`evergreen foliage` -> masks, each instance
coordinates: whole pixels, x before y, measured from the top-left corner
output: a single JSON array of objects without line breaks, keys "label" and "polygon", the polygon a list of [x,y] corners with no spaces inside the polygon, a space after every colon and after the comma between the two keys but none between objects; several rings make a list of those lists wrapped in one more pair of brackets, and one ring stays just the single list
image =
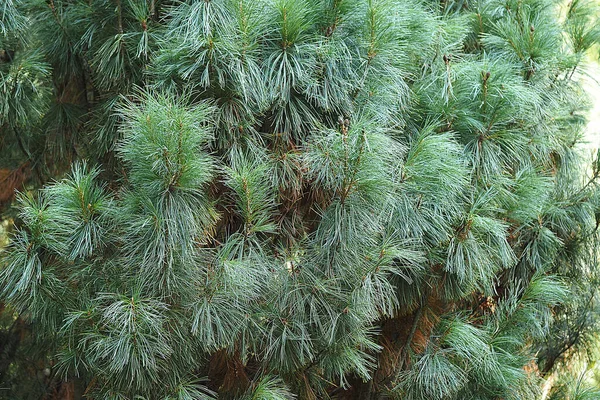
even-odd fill
[{"label": "evergreen foliage", "polygon": [[[255,399],[534,399],[539,393],[543,378],[565,352],[592,335],[595,311],[600,161],[590,163],[581,149],[586,96],[574,77],[600,38],[593,2],[575,0],[564,6],[555,0],[307,0],[32,0],[5,0],[0,10],[0,130],[6,161],[28,164],[31,189],[16,196],[17,225],[1,259],[0,286],[4,317],[18,322],[41,369],[48,368],[42,391],[50,398],[197,400],[218,398]],[[11,399],[41,396],[17,388],[33,376],[11,359],[22,357],[8,345],[13,326],[1,336],[8,349],[0,359],[0,379],[12,389]],[[588,390],[580,389],[572,398],[586,398]]]}]

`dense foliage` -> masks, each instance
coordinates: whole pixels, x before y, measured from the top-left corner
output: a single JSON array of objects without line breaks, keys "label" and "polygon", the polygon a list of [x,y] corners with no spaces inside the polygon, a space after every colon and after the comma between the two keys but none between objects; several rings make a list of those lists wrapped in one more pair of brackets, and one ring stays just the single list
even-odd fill
[{"label": "dense foliage", "polygon": [[595,295],[599,161],[589,165],[581,150],[586,95],[575,79],[585,55],[600,39],[594,3],[578,0],[565,4],[552,0],[192,0],[3,0],[0,13],[0,124],[4,167],[9,171],[0,201],[8,201],[14,188],[27,187],[17,197],[16,227],[1,260],[0,285],[4,350],[0,359],[0,380],[11,388],[9,398],[168,399],[351,399],[533,399],[539,395],[543,377],[592,329]]}]

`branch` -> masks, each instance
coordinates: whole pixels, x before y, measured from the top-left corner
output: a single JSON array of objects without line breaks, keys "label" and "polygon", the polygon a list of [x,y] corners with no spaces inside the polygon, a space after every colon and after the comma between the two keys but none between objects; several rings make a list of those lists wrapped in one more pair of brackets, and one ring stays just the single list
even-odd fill
[{"label": "branch", "polygon": [[426,294],[424,293],[421,298],[421,301],[419,307],[416,311],[412,326],[403,348],[400,355],[400,362],[397,370],[402,370],[407,363],[408,352],[417,330],[418,325],[423,314],[426,302]]}]

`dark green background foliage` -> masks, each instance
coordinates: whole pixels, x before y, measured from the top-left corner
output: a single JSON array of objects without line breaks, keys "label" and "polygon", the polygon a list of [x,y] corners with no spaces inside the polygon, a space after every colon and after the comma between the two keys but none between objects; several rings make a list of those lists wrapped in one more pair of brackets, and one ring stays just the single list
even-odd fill
[{"label": "dark green background foliage", "polygon": [[594,311],[599,162],[589,164],[580,149],[586,104],[583,90],[573,78],[585,55],[600,39],[593,3],[577,0],[566,5],[554,0],[423,1],[409,0],[2,0],[0,15],[0,120],[2,169],[22,167],[26,188],[17,196],[12,237],[1,258],[2,342],[0,365],[3,398],[172,399],[352,399],[535,399],[545,375],[593,329],[589,315]]}]

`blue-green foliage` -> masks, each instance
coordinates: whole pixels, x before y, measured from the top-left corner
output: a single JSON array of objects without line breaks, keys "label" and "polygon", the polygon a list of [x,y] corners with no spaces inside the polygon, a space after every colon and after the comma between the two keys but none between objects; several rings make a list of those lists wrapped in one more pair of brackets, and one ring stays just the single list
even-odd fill
[{"label": "blue-green foliage", "polygon": [[[17,43],[15,60],[0,63],[0,129],[18,135],[26,127],[34,137],[62,136],[55,146],[76,160],[69,173],[38,191],[18,195],[20,225],[1,261],[0,295],[22,318],[30,322],[51,353],[53,378],[85,383],[88,398],[141,399],[240,399],[394,398],[412,400],[473,399],[527,399],[536,396],[540,381],[532,365],[556,315],[594,265],[590,256],[598,224],[597,165],[589,172],[578,146],[583,125],[580,88],[572,78],[586,52],[600,39],[599,31],[573,1],[561,19],[555,2],[539,0],[414,1],[386,0],[292,0],[96,1],[33,1],[26,6],[9,1],[0,14],[0,45]],[[30,28],[30,45],[14,35]],[[72,96],[68,84],[81,91]]]}]

